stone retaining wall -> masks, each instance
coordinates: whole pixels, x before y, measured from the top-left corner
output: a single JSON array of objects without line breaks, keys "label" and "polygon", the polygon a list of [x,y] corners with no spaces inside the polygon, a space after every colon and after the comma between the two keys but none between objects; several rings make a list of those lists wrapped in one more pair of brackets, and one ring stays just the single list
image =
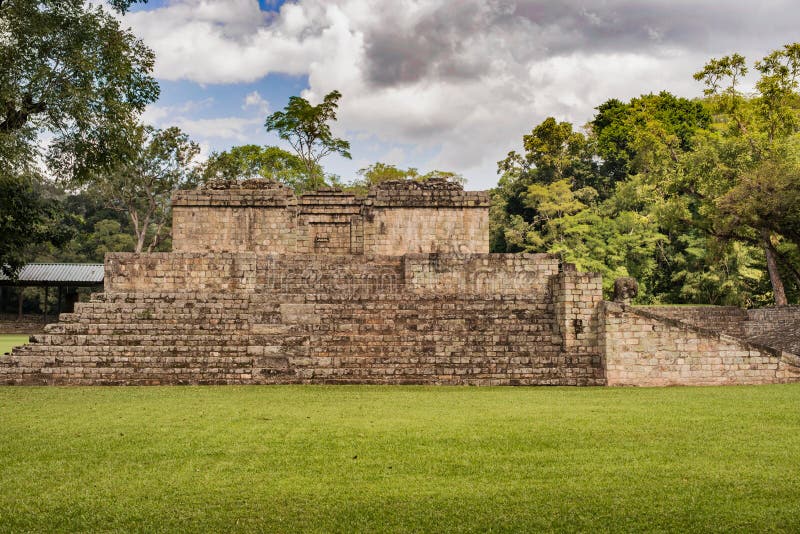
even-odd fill
[{"label": "stone retaining wall", "polygon": [[644,309],[604,302],[601,322],[602,352],[608,385],[626,385],[649,386],[682,385],[762,384],[800,380],[800,359],[795,355],[733,337],[712,329],[714,325],[704,328]]},{"label": "stone retaining wall", "polygon": [[716,306],[678,306],[662,305],[660,306],[635,306],[636,309],[683,322],[688,324],[722,333],[760,345],[763,345],[795,354],[800,354],[800,305],[752,309],[748,310],[736,307]]},{"label": "stone retaining wall", "polygon": [[736,337],[745,337],[745,323],[748,319],[748,311],[734,306],[708,306],[660,305],[658,306],[635,306],[636,309],[645,311],[691,324],[703,328],[707,328]]},{"label": "stone retaining wall", "polygon": [[0,334],[31,334],[42,333],[46,324],[42,315],[38,314],[33,315],[29,314],[23,315],[22,319],[18,320],[17,314],[0,314]]},{"label": "stone retaining wall", "polygon": [[800,355],[800,305],[765,308],[748,310],[748,319],[745,325],[745,334],[746,338],[755,342],[778,348],[785,351]]}]

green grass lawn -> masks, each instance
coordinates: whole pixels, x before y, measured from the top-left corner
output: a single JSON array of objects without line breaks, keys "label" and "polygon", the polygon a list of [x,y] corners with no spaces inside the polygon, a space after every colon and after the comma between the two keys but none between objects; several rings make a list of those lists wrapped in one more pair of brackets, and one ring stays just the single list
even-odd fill
[{"label": "green grass lawn", "polygon": [[1,532],[56,530],[87,531],[447,531],[617,530],[697,531],[799,531],[800,525],[800,388],[799,384],[750,387],[634,389],[572,388],[348,387],[0,388],[0,528]]},{"label": "green grass lawn", "polygon": [[10,351],[14,347],[27,344],[30,336],[26,334],[0,334],[0,356]]}]

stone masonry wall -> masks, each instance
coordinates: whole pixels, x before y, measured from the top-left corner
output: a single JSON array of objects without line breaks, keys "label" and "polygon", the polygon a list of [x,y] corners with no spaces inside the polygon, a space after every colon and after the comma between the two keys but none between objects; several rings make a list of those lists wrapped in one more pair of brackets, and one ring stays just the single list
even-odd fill
[{"label": "stone masonry wall", "polygon": [[409,291],[417,293],[502,295],[516,295],[545,300],[552,299],[549,280],[558,274],[560,262],[557,256],[548,254],[406,254],[404,258],[404,277],[406,286]]},{"label": "stone masonry wall", "polygon": [[254,181],[241,185],[228,183],[225,187],[176,192],[173,196],[173,249],[177,252],[239,252],[340,255],[353,254],[400,255],[408,253],[488,253],[488,196],[485,192],[465,191],[457,184],[433,180],[427,183],[405,181],[380,183],[364,198],[330,188],[322,189],[296,197],[291,190],[274,182]]},{"label": "stone masonry wall", "polygon": [[364,250],[375,254],[394,255],[435,252],[446,253],[489,253],[489,242],[483,236],[488,235],[489,221],[487,209],[426,207],[414,208],[374,208],[370,217],[364,225]]},{"label": "stone masonry wall", "polygon": [[602,351],[608,385],[664,386],[679,385],[760,384],[800,380],[800,359],[796,355],[753,343],[638,308],[604,301],[600,330],[603,342]]},{"label": "stone masonry wall", "polygon": [[789,306],[762,308],[749,310],[727,306],[636,306],[637,309],[684,322],[702,328],[709,329],[758,344],[764,345],[796,354],[800,354],[800,306]]},{"label": "stone masonry wall", "polygon": [[433,272],[422,276],[416,267],[463,262],[478,267],[505,265],[495,276],[501,287],[512,287],[512,282],[499,280],[524,272],[535,273],[551,289],[548,277],[559,276],[554,258],[542,254],[504,259],[496,255],[470,255],[454,258],[366,256],[362,258],[327,256],[174,253],[170,254],[112,254],[107,259],[106,291],[87,303],[79,303],[74,314],[62,314],[62,322],[48,326],[45,336],[0,361],[0,383],[25,384],[334,383],[398,383],[594,385],[604,384],[599,352],[566,349],[556,317],[552,290],[499,294],[485,291],[486,285],[467,284],[456,290]]},{"label": "stone masonry wall", "polygon": [[636,306],[637,309],[685,322],[700,327],[708,328],[736,337],[745,337],[745,322],[749,319],[747,310],[733,306],[682,306],[661,305],[659,306]]},{"label": "stone masonry wall", "polygon": [[745,335],[749,340],[777,348],[800,355],[800,305],[776,307],[747,310],[747,321],[744,325]]},{"label": "stone masonry wall", "polygon": [[563,343],[562,347],[564,351],[572,353],[600,353],[599,329],[602,299],[602,277],[596,273],[580,273],[576,271],[574,266],[570,264],[565,264],[563,272],[550,280],[554,297],[556,323]]}]

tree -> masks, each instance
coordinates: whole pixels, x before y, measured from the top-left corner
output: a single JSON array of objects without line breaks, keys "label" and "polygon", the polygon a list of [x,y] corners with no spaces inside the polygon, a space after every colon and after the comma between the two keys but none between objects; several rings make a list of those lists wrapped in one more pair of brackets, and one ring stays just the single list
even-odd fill
[{"label": "tree", "polygon": [[61,222],[64,215],[55,203],[43,195],[35,176],[18,175],[0,170],[0,246],[0,273],[11,278],[15,277],[20,268],[26,263],[25,251],[33,243],[51,240],[59,244],[65,241],[69,236]]},{"label": "tree", "polygon": [[313,107],[305,98],[294,96],[290,97],[289,102],[283,111],[278,111],[268,116],[265,124],[266,130],[277,132],[280,138],[286,140],[304,163],[308,189],[314,189],[324,184],[324,177],[320,171],[319,161],[333,152],[351,160],[349,141],[334,137],[327,122],[336,121],[336,112],[341,94],[337,91],[333,91],[324,97],[323,102]]},{"label": "tree", "polygon": [[[499,183],[492,194],[493,201],[490,210],[490,249],[499,252],[517,252],[529,249],[520,236],[533,234],[521,231],[521,222],[534,220],[538,215],[526,198],[531,184],[549,184],[564,180],[568,183],[570,189],[579,189],[595,183],[597,172],[592,141],[583,134],[574,130],[572,123],[558,122],[550,116],[532,129],[531,133],[523,136],[523,154],[513,151],[509,152],[506,158],[498,162]],[[504,230],[512,226],[517,229],[510,233]]]},{"label": "tree", "polygon": [[377,162],[369,166],[361,169],[357,172],[362,178],[353,181],[347,188],[362,193],[366,193],[370,187],[386,181],[401,180],[411,180],[423,182],[433,179],[439,179],[461,184],[465,184],[465,179],[459,174],[448,171],[435,170],[422,174],[415,168],[402,169],[394,165]]},{"label": "tree", "polygon": [[[306,186],[306,167],[304,162],[297,156],[274,146],[243,145],[233,147],[226,151],[213,153],[202,167],[201,174],[204,181],[216,180],[237,181],[245,179],[270,179],[284,184],[294,189],[299,193],[304,191]],[[321,168],[317,167],[314,174],[322,174]]]},{"label": "tree", "polygon": [[93,232],[85,236],[85,244],[88,249],[89,257],[94,261],[102,261],[106,253],[111,252],[127,252],[134,251],[137,244],[133,236],[122,231],[122,226],[118,221],[111,219],[103,219],[94,224]]},{"label": "tree", "polygon": [[[149,75],[154,63],[154,54],[128,30],[123,29],[110,11],[79,0],[5,0],[0,5],[3,35],[0,41],[0,159],[37,156],[38,147],[36,140],[40,132],[48,132],[54,136],[51,144],[59,147],[62,154],[71,153],[71,168],[75,178],[85,178],[92,168],[110,165],[115,150],[110,142],[118,137],[108,135],[157,99],[159,90],[156,81]],[[126,9],[132,1],[117,0],[114,5],[121,10]]]},{"label": "tree", "polygon": [[571,122],[557,122],[553,117],[549,117],[532,129],[531,133],[523,136],[523,147],[525,151],[523,156],[512,150],[503,161],[498,163],[499,172],[509,172],[514,173],[527,182],[550,183],[565,179],[569,181],[571,187],[595,186],[594,180],[597,175],[592,142],[582,133],[574,131]]},{"label": "tree", "polygon": [[784,200],[798,198],[796,172],[793,168],[796,164],[798,136],[800,131],[797,116],[800,109],[800,95],[797,91],[800,72],[800,43],[794,43],[772,52],[754,65],[760,73],[755,97],[747,98],[737,90],[737,83],[747,71],[745,59],[737,54],[710,61],[695,77],[706,84],[706,90],[717,113],[727,119],[726,126],[720,127],[706,144],[715,150],[709,150],[705,165],[721,178],[712,183],[714,190],[706,196],[708,216],[720,237],[754,241],[762,246],[776,306],[788,303],[781,265],[796,274],[797,266],[779,253],[777,245],[782,239],[796,235],[796,204],[786,204]]},{"label": "tree", "polygon": [[644,95],[625,103],[613,98],[597,107],[598,112],[590,124],[596,141],[597,154],[601,161],[599,173],[602,177],[595,186],[604,199],[613,194],[615,184],[634,174],[651,170],[653,166],[659,165],[658,159],[669,159],[674,164],[678,154],[691,150],[693,137],[697,132],[708,127],[712,118],[702,103],[675,96],[667,92]]},{"label": "tree", "polygon": [[138,124],[129,126],[129,148],[117,164],[110,172],[99,175],[93,180],[93,187],[110,208],[126,213],[130,220],[136,240],[134,252],[142,252],[146,247],[148,252],[153,251],[165,236],[170,214],[170,195],[174,190],[193,186],[196,173],[194,166],[200,148],[176,127],[160,130]]}]

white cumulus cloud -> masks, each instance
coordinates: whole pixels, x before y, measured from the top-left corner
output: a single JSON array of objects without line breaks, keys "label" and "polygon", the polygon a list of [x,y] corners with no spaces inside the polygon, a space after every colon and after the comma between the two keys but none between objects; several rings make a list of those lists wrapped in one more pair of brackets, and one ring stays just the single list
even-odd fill
[{"label": "white cumulus cloud", "polygon": [[[309,86],[302,96],[317,101],[334,88],[343,93],[336,131],[354,141],[353,154],[358,159],[359,139],[371,139],[386,146],[412,145],[428,157],[423,161],[410,161],[406,153],[405,164],[461,172],[473,186],[489,187],[495,182],[494,163],[520,144],[520,137],[548,115],[583,123],[591,118],[594,107],[611,97],[628,98],[646,92],[669,90],[688,97],[702,92],[691,76],[708,58],[736,51],[755,59],[796,38],[800,10],[788,0],[770,0],[756,4],[715,0],[702,3],[686,0],[607,0],[602,2],[526,0],[312,0],[284,4],[276,14],[260,11],[256,0],[172,0],[162,8],[128,14],[124,18],[157,54],[156,76],[169,80],[189,80],[203,84],[252,82],[272,73],[308,76]],[[246,118],[183,122],[187,129],[211,130],[233,139],[245,139],[250,124]],[[257,92],[246,97],[244,106],[268,109]],[[386,158],[401,161],[400,153],[390,147]]]}]

